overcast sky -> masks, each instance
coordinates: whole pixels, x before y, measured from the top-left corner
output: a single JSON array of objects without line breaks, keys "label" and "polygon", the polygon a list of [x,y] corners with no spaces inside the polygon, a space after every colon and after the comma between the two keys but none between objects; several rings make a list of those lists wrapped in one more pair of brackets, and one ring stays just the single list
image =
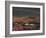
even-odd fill
[{"label": "overcast sky", "polygon": [[40,8],[31,8],[19,7],[13,7],[13,16],[39,16],[40,14]]}]

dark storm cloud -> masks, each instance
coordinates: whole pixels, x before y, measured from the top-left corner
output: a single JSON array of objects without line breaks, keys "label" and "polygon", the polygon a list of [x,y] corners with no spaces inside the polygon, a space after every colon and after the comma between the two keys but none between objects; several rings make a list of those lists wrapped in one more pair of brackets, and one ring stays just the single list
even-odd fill
[{"label": "dark storm cloud", "polygon": [[13,7],[13,16],[39,16],[40,14],[40,8],[30,8],[18,7]]}]

